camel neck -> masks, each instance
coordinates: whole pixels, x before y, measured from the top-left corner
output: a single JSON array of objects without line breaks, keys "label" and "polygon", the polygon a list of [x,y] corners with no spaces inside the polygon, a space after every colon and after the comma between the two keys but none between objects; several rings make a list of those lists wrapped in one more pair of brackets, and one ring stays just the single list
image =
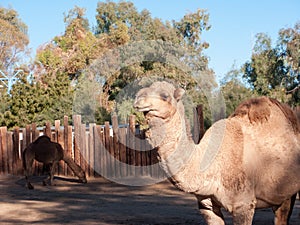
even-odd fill
[{"label": "camel neck", "polygon": [[151,138],[157,139],[155,141],[158,147],[158,152],[160,163],[162,167],[169,177],[179,173],[187,168],[190,160],[196,148],[196,146],[192,139],[187,135],[185,120],[184,116],[180,115],[179,113],[175,113],[172,118],[167,121],[152,121],[151,134],[160,134],[160,136],[156,136]]},{"label": "camel neck", "polygon": [[169,179],[180,189],[186,192],[195,193],[200,191],[206,194],[210,194],[211,188],[203,181],[207,180],[206,173],[201,172],[200,163],[203,159],[203,153],[200,148],[200,145],[196,145],[186,130],[185,118],[177,113],[169,121],[161,122],[161,126],[155,126],[151,133],[162,133],[163,130],[165,135],[160,136],[160,142],[158,142],[158,153],[161,166],[166,173]]}]

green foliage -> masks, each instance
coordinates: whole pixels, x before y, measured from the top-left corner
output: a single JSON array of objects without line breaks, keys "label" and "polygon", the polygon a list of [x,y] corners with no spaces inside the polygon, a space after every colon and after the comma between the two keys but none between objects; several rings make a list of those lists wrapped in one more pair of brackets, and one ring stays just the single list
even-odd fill
[{"label": "green foliage", "polygon": [[26,76],[22,76],[18,82],[14,85],[9,95],[6,96],[7,104],[4,110],[2,108],[2,125],[6,125],[10,128],[16,126],[24,127],[26,124],[35,123],[40,126],[44,125],[46,121],[53,121],[57,119],[62,119],[64,115],[71,116],[72,98],[72,94],[69,86],[69,82],[65,80],[66,76],[58,73],[56,79],[44,77],[43,83],[33,78],[29,81]]},{"label": "green foliage", "polygon": [[[6,117],[11,126],[23,126],[27,123],[35,122],[41,125],[47,120],[62,119],[64,114],[68,115],[72,113],[71,105],[75,103],[73,113],[81,113],[88,116],[82,118],[84,122],[105,121],[115,108],[118,112],[121,120],[126,121],[126,116],[133,112],[132,103],[128,96],[118,97],[123,90],[134,81],[138,79],[158,77],[172,80],[180,86],[192,92],[197,99],[193,99],[194,103],[206,98],[198,93],[199,84],[207,93],[216,87],[213,71],[208,69],[208,59],[203,53],[204,49],[208,47],[207,43],[201,40],[202,32],[211,29],[208,23],[209,15],[205,10],[198,10],[194,13],[188,14],[178,21],[163,21],[157,18],[153,18],[147,10],[138,11],[132,2],[117,2],[107,1],[98,3],[96,16],[97,22],[94,34],[90,29],[88,21],[85,17],[85,10],[76,6],[66,14],[64,20],[66,27],[63,35],[54,37],[53,41],[38,50],[31,80],[28,80],[24,77],[14,86],[11,95],[6,98],[8,103],[2,110],[1,118]],[[125,47],[123,52],[121,51],[122,64],[117,72],[104,74],[106,65],[97,70],[97,74],[93,74],[86,70],[93,66],[101,56],[112,50],[112,54],[116,52],[112,49],[119,49]],[[138,46],[134,44],[153,40],[157,40],[148,46]],[[191,70],[184,70],[180,65],[187,65]],[[81,78],[84,74],[88,79],[82,83]],[[89,86],[85,82],[90,82],[95,86]],[[144,60],[139,60],[141,55],[145,56]],[[99,82],[92,79],[97,78]]]},{"label": "green foliage", "polygon": [[27,26],[22,21],[19,17],[17,12],[15,10],[2,8],[0,6],[0,44],[1,48],[0,49],[0,70],[6,74],[11,73],[18,67],[23,63],[22,57],[28,55],[29,52],[27,48],[29,41],[27,34]]},{"label": "green foliage", "polygon": [[[115,101],[121,90],[134,81],[145,77],[149,78],[154,76],[175,81],[180,86],[186,89],[195,89],[197,83],[208,91],[216,87],[213,72],[208,70],[208,58],[203,54],[203,50],[209,45],[201,40],[202,32],[209,30],[211,26],[208,24],[209,16],[205,10],[198,10],[194,13],[187,14],[180,21],[164,22],[157,18],[152,18],[150,13],[146,9],[139,12],[131,2],[118,2],[107,1],[98,3],[96,19],[97,21],[96,34],[100,37],[107,36],[111,42],[112,46],[119,46],[125,43],[129,42],[124,51],[117,52],[113,52],[112,56],[120,54],[124,60],[122,68],[113,74],[112,73],[102,74],[106,79],[103,89],[109,101]],[[190,67],[195,73],[185,71],[182,67],[178,66],[178,62],[173,64],[169,62],[172,57],[183,60],[180,63]],[[144,42],[144,46],[130,45],[130,42],[139,41],[149,41],[156,40],[156,43]],[[135,60],[140,56],[145,56],[148,60]],[[133,60],[127,63],[127,59]],[[103,71],[99,65],[99,71]],[[127,115],[131,111],[127,109]]]},{"label": "green foliage", "polygon": [[251,89],[246,87],[246,86],[242,77],[242,72],[239,68],[238,70],[234,64],[231,69],[225,76],[221,82],[221,92],[224,98],[225,103],[226,107],[226,117],[227,117],[233,113],[236,108],[241,102],[254,96],[254,95]]},{"label": "green foliage", "polygon": [[254,47],[252,56],[250,61],[246,62],[243,67],[243,77],[245,78],[256,95],[265,95],[273,97],[283,102],[285,102],[291,105],[299,105],[300,103],[299,95],[300,75],[300,55],[299,51],[300,41],[300,28],[299,21],[293,28],[281,29],[279,32],[279,36],[276,47],[272,47],[271,42],[271,38],[262,33],[256,35],[256,42]]}]

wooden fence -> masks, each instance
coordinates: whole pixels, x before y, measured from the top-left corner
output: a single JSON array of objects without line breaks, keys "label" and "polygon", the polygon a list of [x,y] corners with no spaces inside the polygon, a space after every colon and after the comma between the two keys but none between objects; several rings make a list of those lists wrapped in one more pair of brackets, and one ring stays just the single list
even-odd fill
[{"label": "wooden fence", "polygon": [[[80,115],[73,116],[73,127],[68,124],[69,117],[65,116],[61,125],[60,120],[56,120],[53,126],[48,121],[44,128],[39,128],[34,124],[28,125],[24,128],[16,128],[12,131],[8,131],[6,127],[0,127],[0,174],[4,174],[23,175],[21,155],[23,150],[40,135],[44,134],[50,137],[52,141],[60,143],[67,154],[71,156],[77,164],[81,166],[86,172],[87,176],[92,177],[102,176],[110,178],[141,176],[149,176],[155,178],[163,177],[163,173],[158,165],[156,152],[145,139],[143,133],[139,132],[138,125],[136,127],[135,116],[130,116],[128,125],[119,126],[116,115],[112,117],[112,125],[107,122],[103,125],[97,125],[93,123],[88,125],[82,124]],[[203,134],[203,118],[201,106],[195,110],[193,135],[195,142],[198,142]],[[72,176],[73,174],[63,161],[60,161],[56,173],[57,175]],[[41,175],[43,172],[42,164],[34,161],[34,175]]]}]

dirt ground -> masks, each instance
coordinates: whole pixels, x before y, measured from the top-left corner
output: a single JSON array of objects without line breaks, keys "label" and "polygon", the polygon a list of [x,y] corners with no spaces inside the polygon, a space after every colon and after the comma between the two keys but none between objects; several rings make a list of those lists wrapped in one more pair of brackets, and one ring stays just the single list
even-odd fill
[{"label": "dirt ground", "polygon": [[[187,224],[191,225],[196,224],[205,224],[198,212],[195,197],[177,190],[167,181],[155,185],[139,187],[126,186],[110,182],[101,178],[97,178],[89,179],[88,184],[82,184],[78,183],[72,178],[61,178],[56,177],[56,186],[42,186],[42,181],[43,177],[34,178],[32,183],[35,187],[34,191],[25,189],[25,181],[23,177],[7,176],[1,175],[0,180],[0,224],[108,224],[130,224],[134,225],[141,224]],[[273,224],[273,212],[269,209],[257,210],[255,216],[253,224],[262,225]],[[298,199],[292,217],[291,225],[300,224],[300,202]],[[232,224],[230,216],[226,213],[226,224]]]}]

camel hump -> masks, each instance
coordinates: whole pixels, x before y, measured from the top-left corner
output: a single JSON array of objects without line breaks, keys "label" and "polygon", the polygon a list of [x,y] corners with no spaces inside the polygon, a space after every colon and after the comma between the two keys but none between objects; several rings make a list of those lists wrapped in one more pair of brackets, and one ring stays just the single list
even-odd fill
[{"label": "camel hump", "polygon": [[267,121],[270,117],[272,109],[273,106],[278,107],[282,112],[288,121],[290,121],[291,125],[296,133],[300,131],[298,121],[296,116],[289,106],[286,105],[281,103],[275,99],[266,97],[260,97],[258,98],[254,98],[247,100],[243,102],[237,107],[235,111],[230,117],[242,117],[247,116],[251,124],[252,123],[263,123]]},{"label": "camel hump", "polygon": [[37,144],[45,142],[49,142],[50,144],[51,140],[47,135],[43,135],[41,136],[40,136],[32,143]]}]

